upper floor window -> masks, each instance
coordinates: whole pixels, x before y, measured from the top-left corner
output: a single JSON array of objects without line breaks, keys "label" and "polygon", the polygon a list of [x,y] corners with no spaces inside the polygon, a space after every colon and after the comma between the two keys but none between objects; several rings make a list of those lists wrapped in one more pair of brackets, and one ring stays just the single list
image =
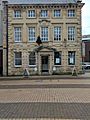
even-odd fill
[{"label": "upper floor window", "polygon": [[29,27],[28,29],[29,37],[29,41],[33,42],[34,40],[35,42],[35,27]]},{"label": "upper floor window", "polygon": [[46,18],[44,17],[48,17],[48,10],[41,10],[41,17]]},{"label": "upper floor window", "polygon": [[20,42],[21,40],[21,27],[14,27],[14,38],[15,42]]},{"label": "upper floor window", "polygon": [[68,10],[68,17],[75,17],[75,10]]},{"label": "upper floor window", "polygon": [[75,27],[71,26],[69,27],[68,28],[68,40],[72,40],[71,41],[75,40]]},{"label": "upper floor window", "polygon": [[54,52],[54,65],[61,65],[61,52]]},{"label": "upper floor window", "polygon": [[68,65],[75,65],[75,51],[69,51],[68,54]]},{"label": "upper floor window", "polygon": [[36,57],[35,52],[31,52],[29,55],[29,65],[36,65]]},{"label": "upper floor window", "polygon": [[44,41],[48,41],[48,27],[41,27],[41,40]]},{"label": "upper floor window", "polygon": [[22,53],[20,52],[15,52],[14,55],[14,65],[17,66],[21,66],[22,64]]},{"label": "upper floor window", "polygon": [[30,18],[34,18],[35,16],[35,10],[28,10],[28,17]]},{"label": "upper floor window", "polygon": [[60,17],[61,15],[61,11],[59,10],[54,10],[54,17]]},{"label": "upper floor window", "polygon": [[61,27],[56,26],[55,28],[54,26],[54,40],[57,41],[61,40]]},{"label": "upper floor window", "polygon": [[14,17],[16,18],[20,18],[21,16],[21,11],[19,10],[15,10],[14,13]]}]

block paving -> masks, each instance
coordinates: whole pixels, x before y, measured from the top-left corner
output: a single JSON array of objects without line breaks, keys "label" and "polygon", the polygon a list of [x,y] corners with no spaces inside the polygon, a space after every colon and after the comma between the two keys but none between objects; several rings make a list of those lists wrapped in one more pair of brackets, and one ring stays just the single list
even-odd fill
[{"label": "block paving", "polygon": [[90,120],[90,82],[89,78],[88,80],[66,80],[62,79],[64,80],[43,80],[41,83],[41,80],[35,80],[31,81],[27,80],[26,81],[22,80],[15,81],[0,81],[0,120],[7,120],[5,119],[12,120]]}]

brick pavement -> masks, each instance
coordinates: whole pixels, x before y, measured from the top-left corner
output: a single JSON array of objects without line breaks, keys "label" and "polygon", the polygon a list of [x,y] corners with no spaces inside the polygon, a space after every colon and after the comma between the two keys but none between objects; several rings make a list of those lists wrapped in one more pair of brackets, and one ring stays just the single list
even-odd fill
[{"label": "brick pavement", "polygon": [[90,120],[90,80],[52,80],[40,81],[42,80],[35,81],[37,80],[31,81],[25,80],[27,81],[0,81],[0,119],[11,119],[17,120],[15,119],[42,120],[86,120]]},{"label": "brick pavement", "polygon": [[90,120],[90,103],[58,103],[52,102],[48,103],[38,102],[32,102],[28,103],[24,102],[26,103],[6,103],[0,104],[1,111],[0,112],[0,118],[9,118],[7,119],[12,118],[13,120],[13,118],[17,119],[18,118],[39,118],[37,119],[42,118],[48,118],[61,119],[59,118],[66,119],[77,119]]}]

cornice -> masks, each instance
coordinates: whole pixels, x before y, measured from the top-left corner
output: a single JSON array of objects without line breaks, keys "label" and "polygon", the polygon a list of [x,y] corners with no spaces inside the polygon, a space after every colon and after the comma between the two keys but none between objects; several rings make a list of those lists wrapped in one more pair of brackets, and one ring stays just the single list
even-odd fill
[{"label": "cornice", "polygon": [[83,7],[84,3],[77,4],[76,2],[76,4],[70,3],[68,4],[58,4],[60,5],[56,4],[52,5],[54,4],[49,5],[51,4],[43,5],[34,4],[32,5],[23,5],[25,4],[21,5],[15,5],[17,4],[11,5],[12,4],[9,5],[8,3],[8,8],[19,9],[37,9],[35,8],[44,9],[51,9],[55,8],[53,9],[61,8],[59,9],[64,8],[72,8]]}]

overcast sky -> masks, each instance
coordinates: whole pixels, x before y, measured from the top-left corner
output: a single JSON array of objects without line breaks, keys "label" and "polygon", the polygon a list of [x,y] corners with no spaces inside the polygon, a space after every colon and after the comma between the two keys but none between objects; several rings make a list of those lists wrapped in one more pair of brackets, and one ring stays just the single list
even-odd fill
[{"label": "overcast sky", "polygon": [[82,33],[83,35],[90,34],[90,0],[82,0],[83,4],[84,2],[85,4],[82,9]]}]

